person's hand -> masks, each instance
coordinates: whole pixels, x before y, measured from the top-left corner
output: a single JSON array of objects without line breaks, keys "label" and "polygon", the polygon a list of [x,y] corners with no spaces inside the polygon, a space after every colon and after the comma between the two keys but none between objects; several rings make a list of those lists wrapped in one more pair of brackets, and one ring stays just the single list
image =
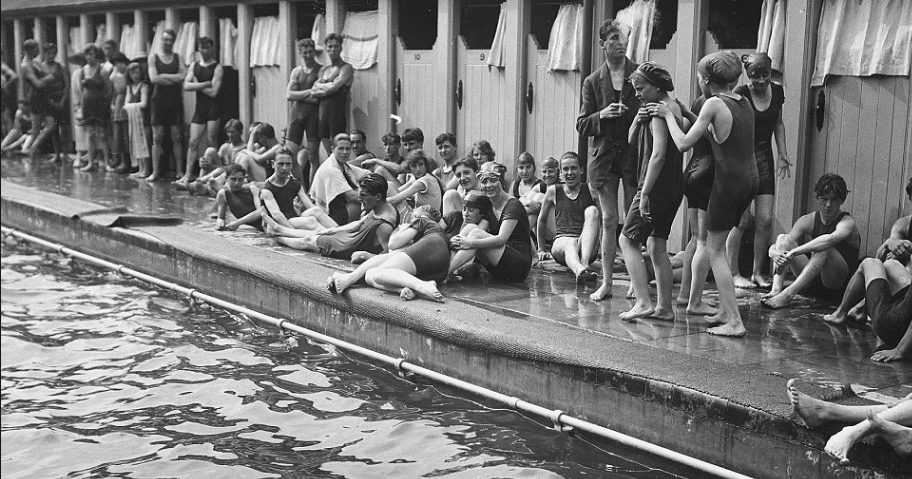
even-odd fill
[{"label": "person's hand", "polygon": [[648,221],[651,221],[651,205],[650,200],[648,195],[642,195],[640,199],[639,208],[640,206],[640,213],[642,217]]},{"label": "person's hand", "polygon": [[622,103],[610,103],[607,107],[600,111],[600,118],[614,119],[622,116],[628,109],[628,107]]},{"label": "person's hand", "polygon": [[203,156],[199,158],[198,162],[200,167],[203,168],[208,168],[212,165],[208,157],[204,156]]},{"label": "person's hand", "polygon": [[640,107],[637,112],[635,119],[637,123],[649,122],[652,118],[648,110],[644,107]]},{"label": "person's hand", "polygon": [[686,118],[686,117],[694,115],[687,105],[684,104],[680,99],[676,98],[675,97],[675,101],[678,105],[682,113],[682,116]]},{"label": "person's hand", "polygon": [[361,164],[361,168],[367,169],[375,166],[379,160],[380,159],[373,158],[371,159],[367,159],[363,160]]},{"label": "person's hand", "polygon": [[471,239],[460,235],[456,235],[449,241],[452,247],[457,250],[463,249],[464,250],[473,248],[473,243]]},{"label": "person's hand", "polygon": [[549,252],[545,251],[539,251],[538,254],[539,261],[544,261],[552,258],[552,256]]},{"label": "person's hand", "polygon": [[671,111],[668,107],[666,103],[664,101],[656,103],[649,103],[645,106],[649,112],[651,116],[665,118],[671,115]]},{"label": "person's hand", "polygon": [[885,241],[885,248],[895,258],[903,258],[912,255],[912,241],[892,238]]},{"label": "person's hand", "polygon": [[774,269],[777,273],[783,271],[786,266],[790,263],[795,255],[791,251],[787,251],[781,252],[772,256],[772,260],[774,264]]},{"label": "person's hand", "polygon": [[225,230],[227,228],[226,225],[225,220],[222,218],[218,218],[216,221],[216,229],[219,231]]},{"label": "person's hand", "polygon": [[899,360],[903,359],[904,355],[897,347],[893,349],[877,351],[872,355],[871,360],[878,362],[890,362]]},{"label": "person's hand", "polygon": [[792,162],[788,158],[786,155],[780,155],[777,162],[777,177],[781,179],[787,178],[791,177],[790,167],[792,166]]}]

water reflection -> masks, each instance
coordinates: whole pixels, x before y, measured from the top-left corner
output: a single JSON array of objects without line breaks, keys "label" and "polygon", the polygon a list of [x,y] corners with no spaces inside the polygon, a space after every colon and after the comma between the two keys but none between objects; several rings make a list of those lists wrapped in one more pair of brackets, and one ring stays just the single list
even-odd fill
[{"label": "water reflection", "polygon": [[644,464],[644,458],[615,455],[582,440],[557,433],[518,414],[461,398],[433,385],[407,382],[388,371],[346,357],[332,348],[258,329],[240,318],[202,306],[191,307],[184,300],[114,274],[96,271],[55,255],[2,246],[2,325],[3,477],[118,476],[141,477],[461,477],[674,477]]}]

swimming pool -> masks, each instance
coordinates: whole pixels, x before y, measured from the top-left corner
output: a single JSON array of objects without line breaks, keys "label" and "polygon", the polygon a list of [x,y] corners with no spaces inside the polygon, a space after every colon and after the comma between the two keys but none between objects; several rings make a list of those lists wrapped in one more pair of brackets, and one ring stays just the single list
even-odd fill
[{"label": "swimming pool", "polygon": [[438,385],[404,380],[390,371],[347,356],[330,347],[256,327],[244,318],[190,303],[167,292],[74,262],[59,255],[7,244],[2,247],[2,432],[4,477],[425,477],[675,477],[675,467],[627,450],[617,450],[557,432],[514,411],[496,407]]}]

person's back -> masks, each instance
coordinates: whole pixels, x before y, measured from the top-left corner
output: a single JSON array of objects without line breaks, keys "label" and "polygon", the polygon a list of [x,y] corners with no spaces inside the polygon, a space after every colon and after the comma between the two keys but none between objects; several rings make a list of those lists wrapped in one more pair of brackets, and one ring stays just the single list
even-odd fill
[{"label": "person's back", "polygon": [[747,98],[742,96],[737,100],[726,95],[716,95],[725,105],[731,113],[732,119],[732,125],[729,135],[722,143],[718,142],[714,136],[710,134],[710,139],[715,159],[715,180],[714,187],[728,191],[744,191],[755,190],[758,182],[758,172],[754,155],[754,114],[753,109]]}]

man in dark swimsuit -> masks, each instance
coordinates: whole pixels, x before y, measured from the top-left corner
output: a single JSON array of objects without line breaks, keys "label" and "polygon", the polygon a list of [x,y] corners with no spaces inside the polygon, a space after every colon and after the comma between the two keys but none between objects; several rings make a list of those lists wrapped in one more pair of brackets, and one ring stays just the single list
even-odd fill
[{"label": "man in dark swimsuit", "polygon": [[39,56],[39,45],[36,40],[30,39],[23,42],[23,51],[25,58],[20,66],[20,75],[22,79],[23,97],[31,112],[32,129],[30,133],[34,139],[28,150],[29,156],[35,156],[41,144],[52,132],[56,125],[48,96],[47,89],[54,80],[54,74],[45,72]]},{"label": "man in dark swimsuit", "polygon": [[366,135],[361,129],[354,129],[350,131],[349,135],[351,139],[352,149],[351,158],[349,161],[349,165],[362,167],[362,163],[366,160],[377,158],[374,154],[367,149],[366,141]]},{"label": "man in dark swimsuit", "polygon": [[319,111],[319,134],[326,152],[331,151],[331,142],[335,135],[347,131],[347,104],[348,94],[354,79],[354,70],[352,65],[341,59],[342,45],[342,36],[332,32],[324,39],[325,49],[331,63],[322,67],[319,72],[318,78],[312,88],[312,96],[320,100]]},{"label": "man in dark swimsuit", "polygon": [[[292,120],[288,127],[286,145],[294,155],[302,171],[306,171],[309,164],[309,172],[306,178],[308,186],[312,183],[315,174],[320,165],[319,152],[320,139],[319,128],[319,100],[311,95],[311,90],[318,77],[322,65],[315,60],[316,51],[314,39],[306,38],[297,41],[298,53],[304,62],[292,71],[286,91],[286,99],[293,102]],[[306,149],[300,149],[306,137]]]},{"label": "man in dark swimsuit", "polygon": [[[265,182],[260,190],[258,197],[262,205],[261,214],[277,224],[291,229],[314,230],[319,230],[337,225],[320,208],[315,206],[307,195],[301,183],[291,175],[293,164],[290,151],[286,149],[280,149],[273,158],[272,163],[275,172]],[[303,209],[301,215],[296,212],[294,201],[297,197]]]},{"label": "man in dark swimsuit", "polygon": [[561,156],[560,164],[562,184],[551,185],[547,189],[538,220],[537,229],[540,237],[546,237],[548,228],[548,219],[554,211],[556,230],[553,243],[549,252],[544,241],[539,242],[539,259],[544,260],[550,255],[557,262],[568,267],[572,270],[578,281],[597,280],[597,272],[591,269],[590,265],[595,261],[599,244],[600,215],[597,205],[597,194],[593,195],[589,186],[582,183],[583,171],[577,154],[569,152]]},{"label": "man in dark swimsuit", "polygon": [[43,67],[48,74],[53,76],[53,80],[47,85],[46,89],[50,114],[54,118],[56,127],[52,130],[51,139],[55,152],[54,161],[63,161],[63,144],[61,136],[62,130],[70,125],[70,118],[68,106],[69,92],[69,75],[63,66],[55,60],[58,50],[56,44],[46,42],[43,53]]},{"label": "man in dark swimsuit", "polygon": [[[226,186],[217,193],[216,197],[218,208],[216,224],[218,230],[236,230],[239,226],[247,224],[262,231],[261,215],[255,200],[259,191],[255,185],[246,183],[246,171],[241,165],[233,164],[228,167],[226,174]],[[234,221],[226,222],[226,214],[228,210],[235,217]]]},{"label": "man in dark swimsuit", "polygon": [[187,167],[182,177],[177,182],[187,185],[191,177],[191,173],[199,156],[200,141],[205,133],[207,140],[207,145],[203,148],[217,148],[220,116],[219,101],[218,96],[221,86],[223,74],[223,70],[215,56],[214,40],[207,37],[201,37],[196,41],[202,60],[193,62],[187,72],[183,86],[184,91],[196,92],[196,101],[194,113],[190,125],[190,136],[187,154]]},{"label": "man in dark swimsuit", "polygon": [[[774,267],[774,278],[772,290],[760,300],[763,305],[775,309],[786,307],[796,294],[811,287],[827,295],[841,296],[848,281],[858,265],[860,238],[855,219],[840,208],[847,197],[848,191],[844,178],[832,173],[826,173],[818,179],[815,189],[818,210],[803,216],[797,220],[789,233],[780,235],[769,251]],[[784,289],[784,278],[789,268],[796,276],[796,280]]]},{"label": "man in dark swimsuit", "polygon": [[183,90],[182,85],[186,76],[185,67],[179,55],[173,51],[176,34],[173,29],[165,29],[161,34],[162,53],[154,53],[149,57],[148,66],[149,79],[154,87],[150,102],[153,143],[151,156],[153,171],[146,181],[155,181],[161,177],[160,164],[165,127],[169,127],[172,144],[172,150],[177,166],[177,174],[184,175],[184,166],[182,142]]}]

